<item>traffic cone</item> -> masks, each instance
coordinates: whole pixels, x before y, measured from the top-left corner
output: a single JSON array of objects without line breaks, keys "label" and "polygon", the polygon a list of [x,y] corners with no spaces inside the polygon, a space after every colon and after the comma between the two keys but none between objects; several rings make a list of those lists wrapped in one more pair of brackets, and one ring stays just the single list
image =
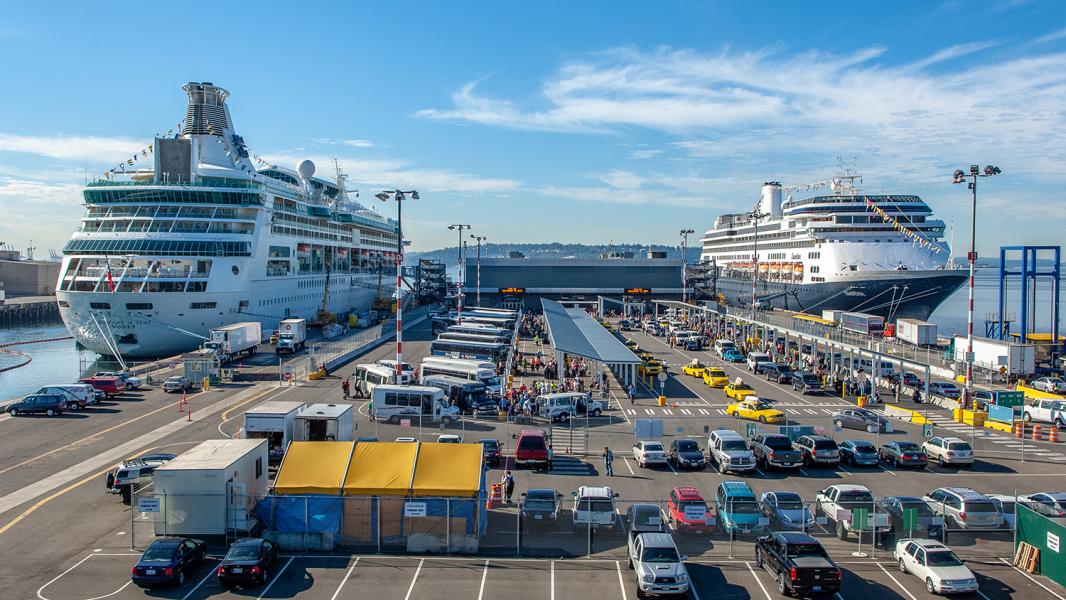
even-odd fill
[{"label": "traffic cone", "polygon": [[1034,440],[1042,440],[1042,426],[1039,424],[1034,424],[1032,430],[1032,434],[1031,438]]},{"label": "traffic cone", "polygon": [[1024,423],[1020,422],[1015,422],[1014,429],[1014,437],[1018,439],[1024,438]]},{"label": "traffic cone", "polygon": [[1058,430],[1056,426],[1052,426],[1049,428],[1048,439],[1049,442],[1059,442]]}]

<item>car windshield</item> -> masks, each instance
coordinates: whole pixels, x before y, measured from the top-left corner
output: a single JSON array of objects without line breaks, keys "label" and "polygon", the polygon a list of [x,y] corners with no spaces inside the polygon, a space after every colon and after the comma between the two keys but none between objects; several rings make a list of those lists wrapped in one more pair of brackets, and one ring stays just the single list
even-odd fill
[{"label": "car windshield", "polygon": [[484,440],[480,443],[482,443],[486,450],[494,450],[498,448],[498,442],[495,440]]},{"label": "car windshield", "polygon": [[696,442],[692,440],[684,440],[677,443],[677,450],[680,452],[699,452],[700,448]]},{"label": "car windshield", "polygon": [[761,411],[766,410],[771,410],[772,408],[770,404],[760,402],[758,403],[754,403],[750,406],[752,410],[757,410]]},{"label": "car windshield", "polygon": [[750,499],[739,499],[731,501],[730,505],[731,507],[731,512],[735,514],[746,515],[756,514],[760,512],[759,508],[756,502]]},{"label": "car windshield", "polygon": [[910,442],[897,442],[897,445],[900,450],[906,452],[919,451],[920,447],[916,443]]},{"label": "car windshield", "polygon": [[701,363],[697,362],[692,362],[689,366],[693,368],[703,368],[706,366]]},{"label": "car windshield", "polygon": [[642,555],[642,561],[648,563],[675,563],[679,562],[679,557],[676,550],[672,548],[647,548]]},{"label": "car windshield", "polygon": [[160,544],[156,545],[152,545],[146,550],[141,559],[141,562],[169,562],[172,558],[176,545],[170,544],[165,545]]},{"label": "car windshield", "polygon": [[777,370],[783,373],[789,373],[791,372],[791,368],[787,365],[781,364],[777,364],[779,365],[775,365],[776,370]]},{"label": "car windshield", "polygon": [[225,558],[227,560],[250,560],[258,558],[258,546],[249,544],[239,544],[230,548]]},{"label": "car windshield", "polygon": [[868,443],[854,443],[853,448],[856,452],[871,453],[876,452],[875,448],[872,444]]},{"label": "car windshield", "polygon": [[820,383],[820,379],[814,375],[804,375],[801,380],[805,383]]},{"label": "car windshield", "polygon": [[579,511],[606,512],[614,512],[614,507],[613,502],[605,499],[601,500],[586,500],[588,499],[579,501],[578,508]]},{"label": "car windshield", "polygon": [[817,544],[792,544],[788,546],[787,554],[791,558],[819,556],[825,556],[825,552],[821,546]]},{"label": "car windshield", "polygon": [[652,443],[647,443],[643,446],[645,451],[663,452],[664,448],[661,443],[656,442]]},{"label": "car windshield", "polygon": [[634,512],[633,523],[634,525],[655,526],[661,525],[662,521],[660,513],[657,509],[650,509],[646,510],[637,510]]},{"label": "car windshield", "polygon": [[787,437],[768,437],[763,441],[766,447],[776,450],[791,450],[791,444]]},{"label": "car windshield", "polygon": [[709,369],[707,372],[708,375],[712,377],[722,377],[726,376],[724,370],[720,369]]},{"label": "car windshield", "polygon": [[961,451],[971,451],[972,449],[969,443],[963,442],[953,442],[948,444],[948,450]]},{"label": "car windshield", "polygon": [[738,439],[736,440],[723,440],[722,447],[722,451],[743,451],[748,450],[745,440]]},{"label": "car windshield", "polygon": [[927,565],[932,566],[943,567],[962,566],[962,562],[954,552],[950,551],[932,551],[927,553]]},{"label": "car windshield", "polygon": [[802,500],[798,497],[782,496],[778,496],[777,503],[778,508],[782,510],[802,510],[804,507]]},{"label": "car windshield", "polygon": [[908,510],[912,509],[916,511],[917,516],[924,517],[935,516],[935,514],[929,506],[924,502],[907,502],[901,504],[902,510]]},{"label": "car windshield", "polygon": [[527,510],[550,511],[554,510],[556,506],[554,499],[536,498],[526,498],[525,507]]},{"label": "car windshield", "polygon": [[167,383],[180,383],[182,379],[181,377],[171,377],[167,379]]},{"label": "car windshield", "polygon": [[873,503],[873,497],[871,493],[867,491],[849,491],[840,493],[837,499],[837,503],[841,505],[855,506],[871,504]]}]

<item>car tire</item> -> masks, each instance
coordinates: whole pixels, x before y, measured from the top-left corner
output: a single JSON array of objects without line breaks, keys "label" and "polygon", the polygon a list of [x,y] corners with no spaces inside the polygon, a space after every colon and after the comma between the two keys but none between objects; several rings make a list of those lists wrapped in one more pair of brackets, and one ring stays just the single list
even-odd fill
[{"label": "car tire", "polygon": [[1023,413],[1023,420],[1026,424],[1031,423],[1032,419],[1032,418],[1031,414],[1026,412],[1027,413]]},{"label": "car tire", "polygon": [[935,594],[935,587],[931,578],[926,578],[925,585],[927,592],[931,594]]},{"label": "car tire", "polygon": [[834,425],[838,428],[843,429],[843,424],[842,420],[838,419],[834,422]]},{"label": "car tire", "polygon": [[758,569],[763,567],[763,560],[761,550],[756,549],[755,554],[755,565]]},{"label": "car tire", "polygon": [[760,423],[765,424],[766,424],[766,417],[764,416],[760,416],[758,420],[759,420]]},{"label": "car tire", "polygon": [[837,521],[836,528],[836,532],[838,539],[843,540],[847,540],[847,532],[844,527],[843,523]]},{"label": "car tire", "polygon": [[633,564],[632,559],[631,557],[627,557],[627,569],[628,567],[631,571],[633,568]]},{"label": "car tire", "polygon": [[599,409],[595,409],[592,413],[592,417],[600,417],[602,413],[601,412]]},{"label": "car tire", "polygon": [[18,410],[16,409],[11,409],[7,412],[13,417],[17,417],[19,414]]},{"label": "car tire", "polygon": [[946,464],[943,456],[939,456],[938,459],[938,463],[941,468],[945,467],[945,463]]},{"label": "car tire", "polygon": [[185,571],[182,567],[178,569],[177,581],[178,585],[181,585],[185,583],[186,575],[185,576]]},{"label": "car tire", "polygon": [[900,571],[900,572],[905,574],[908,572],[904,561],[901,557],[898,561],[898,567]]},{"label": "car tire", "polygon": [[790,591],[787,584],[785,579],[785,575],[783,572],[779,572],[777,578],[777,587],[780,594],[784,596],[790,596]]},{"label": "car tire", "polygon": [[867,433],[876,433],[877,427],[873,426],[875,425],[869,424],[871,425],[867,425],[865,429]]},{"label": "car tire", "polygon": [[52,409],[50,408],[46,410],[45,414],[50,417],[55,415],[57,413]]}]

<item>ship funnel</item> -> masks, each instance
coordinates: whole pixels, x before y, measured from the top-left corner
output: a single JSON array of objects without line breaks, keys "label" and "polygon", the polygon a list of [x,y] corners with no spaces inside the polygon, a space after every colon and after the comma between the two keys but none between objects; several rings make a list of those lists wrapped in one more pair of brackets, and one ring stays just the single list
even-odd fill
[{"label": "ship funnel", "polygon": [[759,204],[759,212],[764,215],[774,218],[779,218],[783,215],[782,208],[782,189],[779,182],[765,182],[762,187],[761,198]]},{"label": "ship funnel", "polygon": [[231,129],[230,117],[225,102],[229,95],[229,92],[208,82],[190,82],[181,87],[188,95],[188,104],[183,135],[212,135],[225,137],[225,131]]}]

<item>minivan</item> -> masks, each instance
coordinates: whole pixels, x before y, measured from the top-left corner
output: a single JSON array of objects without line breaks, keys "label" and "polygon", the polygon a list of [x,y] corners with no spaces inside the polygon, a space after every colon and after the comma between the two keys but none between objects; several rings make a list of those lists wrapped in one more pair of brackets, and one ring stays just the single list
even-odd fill
[{"label": "minivan", "polygon": [[543,430],[537,429],[522,430],[517,436],[517,440],[515,448],[515,462],[516,466],[527,465],[537,465],[548,466],[547,436]]},{"label": "minivan", "polygon": [[396,374],[395,369],[375,364],[358,364],[354,373],[354,396],[360,397],[370,398],[373,394],[374,389],[380,385],[396,384]]},{"label": "minivan", "polygon": [[725,350],[731,348],[735,349],[736,347],[735,343],[731,341],[723,339],[717,339],[714,344],[714,349],[716,354],[721,357]]},{"label": "minivan", "polygon": [[608,486],[581,486],[574,494],[574,502],[572,522],[576,530],[580,531],[589,528],[604,528],[613,529],[616,521],[616,514],[615,499],[618,495]]},{"label": "minivan", "polygon": [[989,497],[968,488],[956,487],[946,487],[934,490],[922,498],[933,511],[944,518],[946,526],[951,529],[996,529],[1004,526],[1005,521],[1003,515]]}]

